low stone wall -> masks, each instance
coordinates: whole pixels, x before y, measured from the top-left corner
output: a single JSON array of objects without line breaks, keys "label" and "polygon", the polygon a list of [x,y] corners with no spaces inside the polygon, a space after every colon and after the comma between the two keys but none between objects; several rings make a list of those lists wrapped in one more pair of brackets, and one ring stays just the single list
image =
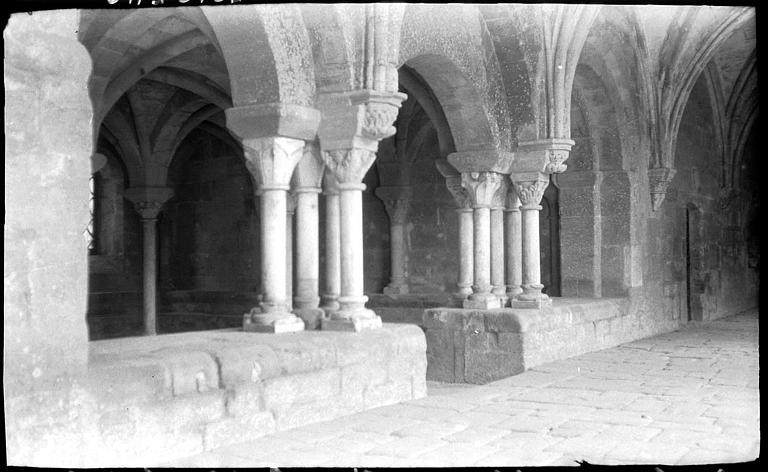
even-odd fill
[{"label": "low stone wall", "polygon": [[381,316],[383,322],[388,323],[409,323],[421,325],[423,314],[425,309],[440,307],[451,306],[452,301],[451,294],[447,293],[403,294],[391,294],[367,293],[369,300],[366,306],[374,310],[377,315]]},{"label": "low stone wall", "polygon": [[610,347],[664,331],[675,329],[676,321],[651,326],[632,310],[628,299],[602,299],[586,300],[557,298],[552,306],[541,310],[527,309],[514,309],[474,310],[451,308],[426,309],[423,316],[423,327],[426,333],[428,362],[427,379],[446,382],[482,384],[520,373],[540,364]]},{"label": "low stone wall", "polygon": [[386,324],[382,329],[359,333],[316,331],[279,335],[223,330],[90,342],[89,368],[82,378],[58,380],[47,388],[5,399],[7,455],[10,465],[75,467],[156,466],[163,462],[305,424],[322,421],[376,407],[426,396],[426,346],[423,330],[411,325]]}]

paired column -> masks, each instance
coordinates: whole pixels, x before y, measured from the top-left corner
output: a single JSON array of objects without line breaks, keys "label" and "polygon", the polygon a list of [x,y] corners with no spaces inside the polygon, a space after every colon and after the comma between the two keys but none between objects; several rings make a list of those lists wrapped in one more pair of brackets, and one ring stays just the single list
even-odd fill
[{"label": "paired column", "polygon": [[540,203],[544,192],[549,182],[549,178],[547,174],[529,175],[513,175],[509,176],[512,180],[521,204],[521,215],[522,271],[522,293],[510,304],[514,307],[529,307],[538,308],[552,302],[547,295],[542,293],[543,286],[541,282],[540,259],[539,222]]},{"label": "paired column", "polygon": [[522,227],[520,206],[521,204],[513,184],[509,183],[507,195],[507,203],[505,211],[505,243],[507,296],[508,300],[514,300],[522,291]]},{"label": "paired column", "polygon": [[260,229],[262,266],[261,275],[261,286],[262,292],[260,306],[253,309],[244,316],[244,327],[245,331],[270,332],[274,333],[300,331],[304,329],[304,323],[292,313],[288,295],[288,256],[287,245],[292,241],[288,239],[286,219],[288,213],[287,202],[290,179],[296,165],[303,155],[304,140],[282,137],[247,139],[243,143],[247,167],[257,184],[260,204],[261,225]]},{"label": "paired column", "polygon": [[493,198],[490,215],[491,221],[491,280],[492,288],[491,293],[498,297],[501,306],[505,307],[508,299],[505,281],[504,218],[505,203],[508,186],[507,180],[503,178]]},{"label": "paired column", "polygon": [[307,329],[319,329],[324,312],[319,307],[320,300],[319,293],[319,226],[318,195],[320,194],[324,168],[317,143],[306,143],[303,156],[296,168],[292,178],[293,191],[296,197],[296,252],[295,256],[296,282],[294,298],[294,313],[303,320]]},{"label": "paired column", "polygon": [[322,297],[322,307],[326,317],[339,310],[339,299],[341,288],[340,223],[339,193],[336,180],[332,173],[326,170],[323,179],[323,192],[325,208],[325,264],[324,291]]},{"label": "paired column", "polygon": [[136,210],[141,217],[143,228],[143,297],[144,329],[145,335],[157,335],[156,297],[157,277],[157,250],[156,246],[157,236],[156,227],[157,217],[163,205],[173,194],[172,189],[163,187],[141,187],[128,189],[124,196],[134,203]]},{"label": "paired column", "polygon": [[397,116],[398,108],[406,96],[402,93],[361,90],[352,92],[319,94],[317,102],[323,113],[323,120],[318,131],[321,145],[323,162],[336,179],[339,196],[340,258],[340,284],[339,309],[322,320],[322,329],[357,331],[381,327],[381,318],[364,306],[368,298],[364,294],[364,282],[362,192],[365,188],[362,180],[375,159],[379,140],[394,134],[395,130],[392,126]]},{"label": "paired column", "polygon": [[286,248],[286,299],[287,305],[292,312],[293,308],[294,262],[293,254],[294,230],[294,217],[296,212],[297,196],[294,192],[289,191],[286,195],[286,238],[285,242]]},{"label": "paired column", "polygon": [[492,286],[491,275],[491,208],[494,196],[499,189],[504,178],[504,174],[482,171],[484,172],[468,172],[462,173],[462,185],[467,191],[473,206],[474,248],[473,260],[474,264],[474,275],[473,292],[463,304],[464,308],[471,308],[492,309],[501,307],[499,297],[491,293]]},{"label": "paired column", "polygon": [[456,202],[458,216],[459,238],[459,271],[457,285],[457,291],[454,295],[454,299],[460,306],[472,293],[474,262],[474,229],[472,204],[467,191],[461,184],[461,174],[445,159],[437,159],[436,167],[446,180],[446,186]]},{"label": "paired column", "polygon": [[383,201],[390,221],[390,248],[391,270],[390,282],[382,291],[386,294],[405,294],[409,293],[407,269],[406,226],[412,193],[412,188],[408,186],[396,186],[392,187],[380,187],[376,189],[376,196]]}]

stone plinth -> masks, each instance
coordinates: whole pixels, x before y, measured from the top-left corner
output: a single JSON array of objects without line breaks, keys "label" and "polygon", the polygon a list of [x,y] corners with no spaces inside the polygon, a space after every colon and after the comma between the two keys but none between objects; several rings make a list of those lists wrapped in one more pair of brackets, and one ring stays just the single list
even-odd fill
[{"label": "stone plinth", "polygon": [[486,310],[451,308],[434,308],[425,310],[422,325],[426,332],[428,365],[427,378],[434,381],[482,384],[520,373],[541,364],[613,346],[639,338],[638,317],[629,315],[629,307],[626,299],[581,300],[575,299],[557,299],[550,306],[539,309],[513,309],[507,308]]},{"label": "stone plinth", "polygon": [[6,436],[9,465],[76,467],[156,466],[170,460],[245,441],[274,432],[425,396],[426,346],[423,332],[417,326],[389,324],[380,329],[356,333],[305,331],[284,337],[232,329],[90,342],[90,363],[84,375],[31,395],[26,393],[6,397]]}]

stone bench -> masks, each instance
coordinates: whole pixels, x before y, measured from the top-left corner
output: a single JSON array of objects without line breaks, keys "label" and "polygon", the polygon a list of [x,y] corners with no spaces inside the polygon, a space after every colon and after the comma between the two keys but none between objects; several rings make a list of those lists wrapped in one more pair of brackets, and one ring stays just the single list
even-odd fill
[{"label": "stone bench", "polygon": [[76,467],[150,466],[301,425],[323,421],[368,409],[426,396],[426,346],[423,331],[414,325],[385,324],[382,329],[358,333],[311,331],[281,335],[248,333],[233,329],[90,342],[88,370],[81,377],[60,384],[46,392],[6,399],[14,418],[26,418],[25,423],[11,425],[17,433],[10,447],[23,457],[35,457],[41,462],[26,465]]},{"label": "stone bench", "polygon": [[653,334],[643,327],[639,317],[631,314],[629,299],[574,299],[554,298],[552,306],[540,310],[507,308],[487,310],[449,308],[436,308],[424,310],[422,325],[426,333],[428,365],[427,378],[435,381],[482,384],[517,374],[544,363],[614,346]]}]

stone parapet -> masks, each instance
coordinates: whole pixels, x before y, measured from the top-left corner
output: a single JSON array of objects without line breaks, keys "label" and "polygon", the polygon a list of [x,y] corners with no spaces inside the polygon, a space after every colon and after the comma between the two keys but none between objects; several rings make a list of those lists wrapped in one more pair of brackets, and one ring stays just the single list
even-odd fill
[{"label": "stone parapet", "polygon": [[417,326],[389,324],[378,330],[350,333],[307,331],[284,336],[225,330],[91,342],[88,371],[81,377],[32,394],[6,398],[8,463],[12,465],[78,467],[150,466],[286,429],[425,396],[426,346],[423,333]]},{"label": "stone parapet", "polygon": [[539,310],[502,308],[489,310],[448,308],[434,308],[425,310],[421,324],[426,333],[428,365],[427,378],[435,381],[482,384],[520,373],[541,364],[613,346],[647,336],[648,332],[641,325],[640,319],[630,308],[628,299],[579,300],[557,298],[553,305]]}]

